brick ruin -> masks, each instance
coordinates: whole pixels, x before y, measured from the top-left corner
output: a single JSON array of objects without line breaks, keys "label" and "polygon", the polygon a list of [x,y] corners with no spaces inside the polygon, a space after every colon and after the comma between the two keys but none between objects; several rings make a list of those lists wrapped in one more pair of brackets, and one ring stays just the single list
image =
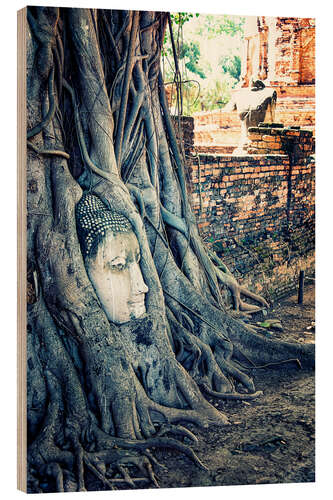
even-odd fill
[{"label": "brick ruin", "polygon": [[[242,60],[241,87],[248,87],[250,78],[261,79],[267,87],[276,89],[278,97],[275,120],[287,126],[298,126],[305,127],[315,133],[315,19],[309,18],[261,17],[248,16],[245,28]],[[197,150],[206,152],[208,146],[214,147],[216,153],[231,153],[239,143],[240,135],[240,123],[236,112],[229,112],[221,110],[208,111],[194,114],[194,142]]]},{"label": "brick ruin", "polygon": [[[232,154],[239,140],[240,122],[236,112],[211,111],[181,118],[182,128],[179,138],[185,154],[192,206],[203,238],[221,257],[241,283],[270,300],[275,300],[296,287],[299,271],[304,269],[308,277],[314,274],[315,200],[315,161],[314,157],[315,135],[315,64],[314,60],[315,36],[314,19],[278,18],[260,18],[252,23],[252,30],[246,31],[244,57],[242,71],[242,85],[246,85],[251,71],[268,85],[276,88],[278,95],[275,124],[263,124],[249,129],[249,144],[245,153],[238,157]],[[249,64],[249,53],[255,59]],[[256,40],[251,47],[251,37]]]},{"label": "brick ruin", "polygon": [[315,207],[314,192],[315,162],[312,154],[314,145],[312,131],[264,126],[251,129],[251,154],[236,156],[229,154],[199,154],[188,159],[188,171],[191,183],[191,195],[192,205],[202,235],[207,244],[212,246],[223,259],[233,273],[251,289],[271,299],[280,297],[295,287],[300,269],[305,270],[308,275],[312,275],[314,268],[314,219]]}]

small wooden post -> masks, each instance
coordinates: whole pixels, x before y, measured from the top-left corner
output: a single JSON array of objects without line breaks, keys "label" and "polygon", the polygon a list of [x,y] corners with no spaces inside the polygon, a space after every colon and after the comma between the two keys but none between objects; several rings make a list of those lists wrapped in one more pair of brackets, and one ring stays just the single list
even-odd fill
[{"label": "small wooden post", "polygon": [[304,270],[301,270],[299,274],[299,280],[298,297],[298,304],[303,304],[303,300],[304,282]]}]

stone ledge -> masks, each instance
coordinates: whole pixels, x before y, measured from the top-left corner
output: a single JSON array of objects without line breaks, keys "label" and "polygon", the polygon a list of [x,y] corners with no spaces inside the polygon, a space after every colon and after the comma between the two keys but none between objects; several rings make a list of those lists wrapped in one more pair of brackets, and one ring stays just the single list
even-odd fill
[{"label": "stone ledge", "polygon": [[313,137],[313,132],[309,130],[301,129],[300,126],[278,127],[268,127],[261,125],[257,127],[249,127],[248,131],[250,135],[252,133],[264,135],[272,135],[291,136]]},{"label": "stone ledge", "polygon": [[188,159],[196,160],[199,155],[200,160],[206,159],[206,161],[212,162],[218,159],[218,160],[223,159],[223,161],[253,161],[257,159],[260,160],[265,159],[269,160],[278,159],[288,159],[288,155],[284,154],[252,154],[244,153],[244,155],[239,154],[235,155],[229,154],[212,154],[200,153],[197,155],[194,155]]}]

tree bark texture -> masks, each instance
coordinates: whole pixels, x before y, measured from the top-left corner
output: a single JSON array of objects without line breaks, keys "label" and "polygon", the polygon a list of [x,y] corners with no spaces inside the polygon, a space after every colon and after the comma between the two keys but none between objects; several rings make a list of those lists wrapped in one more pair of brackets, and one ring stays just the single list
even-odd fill
[{"label": "tree bark texture", "polygon": [[[32,492],[47,491],[76,491],[94,488],[113,489],[119,484],[134,488],[137,474],[145,477],[148,485],[158,485],[152,467],[159,467],[149,449],[171,447],[188,456],[200,467],[205,466],[181,438],[197,439],[184,425],[189,422],[202,426],[227,424],[227,418],[205,399],[205,394],[244,399],[258,396],[251,377],[252,366],[298,358],[302,365],[313,366],[313,346],[277,342],[263,338],[226,311],[221,299],[220,286],[228,286],[235,299],[235,308],[250,312],[266,305],[266,301],[239,286],[223,263],[202,244],[190,206],[183,165],[168,111],[160,69],[160,56],[167,20],[166,13],[30,7],[27,18],[28,157],[27,174],[28,198],[28,329],[28,490]],[[149,289],[145,299],[147,313],[141,318],[117,326],[108,320],[86,272],[76,230],[75,207],[83,193],[88,191],[96,195],[108,206],[126,216],[131,223],[140,245],[142,274]],[[255,300],[259,306],[241,301],[241,294]]]}]

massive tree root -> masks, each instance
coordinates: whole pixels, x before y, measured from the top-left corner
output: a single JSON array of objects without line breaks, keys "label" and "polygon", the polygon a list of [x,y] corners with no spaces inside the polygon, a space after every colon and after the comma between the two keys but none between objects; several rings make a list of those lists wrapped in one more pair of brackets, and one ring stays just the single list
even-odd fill
[{"label": "massive tree root", "polygon": [[[187,443],[197,439],[185,426],[187,421],[199,426],[227,425],[228,419],[204,398],[204,394],[221,399],[251,399],[259,396],[250,373],[255,366],[297,359],[304,366],[313,367],[313,346],[276,342],[259,336],[244,323],[230,316],[223,305],[220,284],[228,286],[233,294],[236,309],[251,313],[259,307],[241,300],[241,294],[267,308],[266,300],[239,286],[224,264],[203,246],[188,199],[184,170],[166,103],[159,62],[167,16],[162,13],[30,7],[28,11],[28,179],[28,272],[31,297],[28,307],[28,427],[29,491],[70,491],[158,485],[153,468],[161,470],[152,453],[153,448],[172,448],[188,457],[199,467],[205,467]],[[75,206],[86,190],[100,197],[104,203],[126,216],[134,228],[141,250],[141,269],[149,291],[146,297],[146,315],[117,327],[108,320],[85,269],[76,231]]]}]

